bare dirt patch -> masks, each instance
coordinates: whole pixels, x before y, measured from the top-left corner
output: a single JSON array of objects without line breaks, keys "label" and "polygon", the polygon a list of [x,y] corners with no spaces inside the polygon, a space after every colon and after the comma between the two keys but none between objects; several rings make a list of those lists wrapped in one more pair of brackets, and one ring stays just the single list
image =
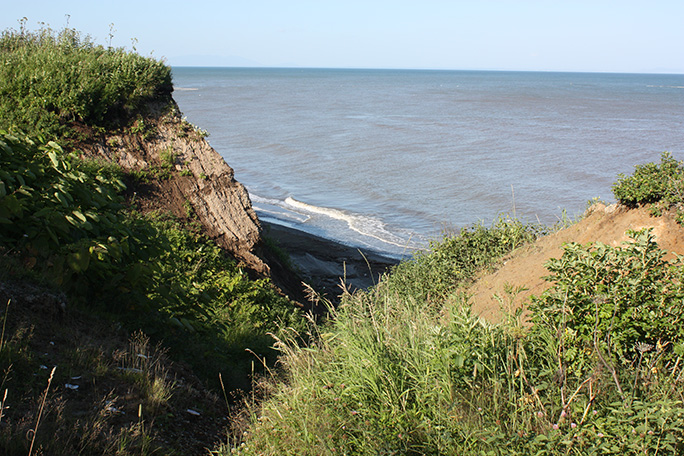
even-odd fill
[{"label": "bare dirt patch", "polygon": [[617,246],[628,240],[627,231],[651,227],[659,246],[668,252],[667,260],[673,258],[675,254],[684,254],[684,227],[676,223],[672,214],[667,213],[659,217],[650,216],[649,207],[630,209],[623,206],[596,204],[589,209],[581,221],[567,228],[539,239],[535,243],[521,248],[504,258],[497,270],[484,274],[466,291],[470,294],[473,312],[492,322],[500,321],[502,314],[501,301],[495,297],[505,297],[506,286],[521,287],[525,290],[516,295],[512,303],[512,308],[518,307],[532,295],[538,296],[552,284],[542,278],[550,274],[544,265],[549,259],[562,257],[563,245],[570,242],[584,244],[596,242]]}]

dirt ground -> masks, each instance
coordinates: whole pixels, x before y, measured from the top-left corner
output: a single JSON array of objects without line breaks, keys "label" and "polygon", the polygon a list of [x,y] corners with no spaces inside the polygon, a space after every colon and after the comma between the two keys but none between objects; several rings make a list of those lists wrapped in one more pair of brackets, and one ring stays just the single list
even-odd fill
[{"label": "dirt ground", "polygon": [[651,217],[648,207],[629,209],[624,206],[597,204],[589,209],[581,221],[569,227],[539,239],[534,244],[523,247],[507,256],[499,268],[492,272],[482,275],[469,289],[473,311],[489,321],[496,322],[500,320],[502,314],[500,301],[494,296],[505,297],[504,290],[507,284],[514,287],[524,287],[525,291],[520,292],[513,301],[513,307],[518,306],[532,295],[538,296],[551,285],[541,278],[550,274],[544,265],[549,259],[562,257],[564,243],[572,242],[583,244],[597,242],[617,246],[628,240],[626,231],[652,227],[656,240],[661,248],[668,252],[667,258],[673,258],[673,253],[684,254],[684,227],[676,223],[672,214],[665,214],[659,217]]}]

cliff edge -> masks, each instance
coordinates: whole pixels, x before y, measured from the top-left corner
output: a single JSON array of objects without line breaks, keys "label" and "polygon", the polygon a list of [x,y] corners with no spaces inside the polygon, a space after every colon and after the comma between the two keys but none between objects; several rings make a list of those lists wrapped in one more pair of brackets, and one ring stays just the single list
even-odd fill
[{"label": "cliff edge", "polygon": [[261,238],[261,227],[245,187],[234,179],[234,171],[205,139],[206,134],[183,119],[175,102],[169,104],[149,106],[150,116],[140,117],[132,126],[77,146],[85,156],[103,159],[118,164],[126,171],[140,176],[142,184],[128,197],[145,212],[153,210],[169,211],[180,218],[199,222],[204,232],[248,268],[261,276],[270,276],[270,267],[255,251]]}]

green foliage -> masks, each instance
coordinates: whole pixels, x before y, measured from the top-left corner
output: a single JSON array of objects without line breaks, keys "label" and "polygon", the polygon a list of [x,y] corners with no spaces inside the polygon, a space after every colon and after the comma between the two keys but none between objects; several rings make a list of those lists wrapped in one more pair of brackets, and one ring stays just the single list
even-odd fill
[{"label": "green foliage", "polygon": [[[371,291],[346,297],[333,319],[324,325],[311,327],[312,341],[303,349],[298,333],[277,339],[285,372],[284,380],[273,379],[272,396],[253,412],[253,424],[244,441],[221,451],[265,455],[402,454],[413,455],[465,454],[508,455],[537,454],[562,455],[611,454],[684,454],[684,332],[682,322],[682,266],[679,260],[668,264],[648,231],[642,231],[623,247],[568,245],[562,259],[550,261],[552,287],[534,302],[530,309],[534,326],[523,325],[521,309],[497,325],[488,324],[471,314],[464,299],[425,300],[421,291],[396,293],[396,277],[386,277]],[[430,270],[448,268],[453,259],[436,248],[433,263],[424,259],[407,269],[397,269],[394,274],[408,272],[415,278],[419,265]],[[465,239],[452,244],[469,245],[476,252],[461,252],[462,257],[480,258],[478,243],[468,244],[472,231],[465,231]]]},{"label": "green foliage", "polygon": [[[26,266],[52,284],[69,293],[72,299],[92,308],[123,313],[131,326],[141,326],[160,339],[165,339],[196,366],[204,366],[208,376],[228,366],[240,365],[242,378],[236,378],[230,385],[246,381],[253,355],[245,353],[246,346],[262,356],[270,352],[271,338],[267,334],[283,326],[301,327],[301,319],[291,302],[280,296],[267,280],[251,280],[245,272],[213,242],[180,226],[174,218],[145,216],[126,210],[118,193],[124,189],[121,171],[115,167],[81,159],[66,153],[55,143],[14,136],[0,130],[0,247],[22,257]],[[197,350],[212,353],[209,358],[196,357]],[[166,164],[174,160],[170,151]],[[178,332],[186,334],[179,339]]]},{"label": "green foliage", "polygon": [[168,97],[172,90],[171,69],[163,63],[120,48],[105,47],[95,44],[88,36],[84,37],[74,30],[66,28],[58,33],[46,27],[33,33],[24,29],[23,24],[20,31],[10,30],[4,31],[0,37],[0,128],[7,129],[13,127],[58,138],[73,134],[67,126],[73,122],[80,122],[93,127],[112,128],[127,120],[150,100]]},{"label": "green foliage", "polygon": [[178,223],[173,218],[162,217],[154,219],[154,224],[158,231],[163,253],[156,261],[155,274],[155,287],[150,290],[149,297],[159,303],[158,308],[167,315],[171,323],[193,332],[202,327],[209,327],[223,332],[225,338],[235,346],[237,351],[242,351],[245,340],[254,339],[255,333],[264,337],[258,349],[262,350],[269,346],[271,341],[265,332],[276,331],[275,321],[285,326],[298,325],[297,314],[290,302],[279,296],[266,279],[250,280],[246,273],[215,244],[205,238],[178,227]]},{"label": "green foliage", "polygon": [[[141,269],[139,262],[146,259],[148,247],[142,240],[150,231],[122,215],[122,199],[118,194],[124,187],[118,168],[93,162],[85,162],[74,156],[68,155],[54,142],[39,144],[26,137],[18,137],[0,131],[0,230],[0,245],[23,254],[27,259],[27,264],[37,266],[55,284],[68,290],[81,289],[85,294],[92,287],[105,291],[116,291],[123,280],[132,281]],[[104,276],[110,279],[103,283]]]},{"label": "green foliage", "polygon": [[678,261],[671,264],[663,260],[664,252],[659,249],[650,230],[643,230],[638,232],[628,232],[634,240],[621,249],[598,243],[591,248],[572,243],[566,246],[563,256],[559,259],[550,260],[546,267],[553,273],[554,288],[533,305],[536,327],[551,328],[559,334],[565,334],[573,340],[573,348],[565,353],[572,375],[584,375],[583,366],[592,361],[586,357],[599,355],[621,365],[632,363],[641,356],[640,348],[684,343],[684,307],[680,305],[684,297],[684,266]]},{"label": "green foliage", "polygon": [[446,236],[439,242],[432,242],[430,251],[418,254],[409,261],[399,264],[385,280],[388,287],[401,296],[410,296],[418,300],[441,299],[453,292],[458,286],[472,279],[476,272],[491,265],[505,254],[524,244],[532,241],[544,233],[544,228],[537,225],[530,225],[505,217],[500,217],[490,228],[480,224],[464,228],[455,236]]},{"label": "green foliage", "polygon": [[619,202],[627,206],[632,207],[643,204],[652,204],[651,211],[653,215],[660,215],[664,209],[668,209],[674,206],[677,210],[677,217],[680,224],[684,219],[684,168],[681,162],[676,161],[668,152],[662,154],[660,164],[650,163],[636,166],[634,174],[629,176],[620,174],[617,181],[613,186],[613,194]]}]

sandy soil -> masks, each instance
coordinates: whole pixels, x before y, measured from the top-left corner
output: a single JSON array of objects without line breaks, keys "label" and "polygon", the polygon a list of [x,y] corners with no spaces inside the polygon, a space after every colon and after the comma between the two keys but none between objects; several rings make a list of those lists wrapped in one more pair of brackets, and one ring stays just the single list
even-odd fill
[{"label": "sandy soil", "polygon": [[495,295],[503,297],[506,284],[516,287],[524,287],[526,291],[521,292],[513,302],[513,306],[517,306],[532,295],[539,295],[551,285],[541,278],[550,274],[544,265],[549,258],[559,258],[563,254],[562,245],[569,242],[577,242],[583,244],[595,242],[616,246],[628,240],[625,232],[630,229],[635,230],[647,227],[653,227],[653,232],[660,247],[670,253],[667,258],[673,258],[673,253],[684,254],[684,227],[676,223],[672,214],[666,214],[660,217],[651,217],[647,207],[628,209],[622,206],[597,204],[591,207],[581,221],[567,228],[542,238],[533,244],[519,249],[504,259],[500,267],[495,271],[481,276],[468,291],[472,296],[471,300],[474,312],[493,322],[499,321],[501,317],[501,306]]}]

